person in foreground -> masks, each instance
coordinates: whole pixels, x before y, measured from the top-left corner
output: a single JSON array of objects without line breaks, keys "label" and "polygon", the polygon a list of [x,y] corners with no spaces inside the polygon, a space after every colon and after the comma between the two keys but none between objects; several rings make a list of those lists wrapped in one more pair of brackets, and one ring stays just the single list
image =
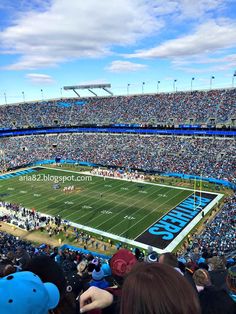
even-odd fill
[{"label": "person in foreground", "polygon": [[[124,284],[122,288],[122,296],[119,303],[120,309],[120,314],[200,314],[201,312],[198,298],[193,288],[183,276],[170,266],[157,263],[140,263],[135,265],[124,281]],[[106,291],[92,287],[80,296],[80,312],[82,313],[97,309],[103,309],[109,306],[114,302],[114,298],[112,294]]]}]

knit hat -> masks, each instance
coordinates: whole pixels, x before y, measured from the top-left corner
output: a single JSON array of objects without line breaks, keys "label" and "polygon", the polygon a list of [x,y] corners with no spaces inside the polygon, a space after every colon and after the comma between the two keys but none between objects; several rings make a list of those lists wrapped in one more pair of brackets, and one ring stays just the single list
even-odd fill
[{"label": "knit hat", "polygon": [[48,283],[43,283],[38,276],[30,272],[26,272],[22,271],[5,277],[0,280],[0,309],[1,314],[32,314],[30,313],[39,314],[47,314],[49,310],[55,308],[59,302],[60,295],[58,288],[54,284],[47,282]]},{"label": "knit hat", "polygon": [[94,258],[96,259],[93,259],[91,263],[97,266],[99,263],[98,259]]},{"label": "knit hat", "polygon": [[187,262],[185,258],[181,256],[177,259],[178,261],[179,262],[185,265]]},{"label": "knit hat", "polygon": [[102,265],[102,269],[104,273],[104,277],[111,276],[111,269],[109,265],[105,263],[103,264]]},{"label": "knit hat", "polygon": [[92,276],[93,280],[98,281],[102,280],[104,278],[104,274],[103,270],[99,267],[98,267],[94,269],[92,273]]},{"label": "knit hat", "polygon": [[149,263],[158,262],[158,254],[157,253],[153,251],[152,253],[148,255],[146,261]]},{"label": "knit hat", "polygon": [[197,264],[205,263],[206,261],[206,259],[202,257],[200,257],[197,262]]},{"label": "knit hat", "polygon": [[113,275],[116,275],[120,277],[124,277],[127,273],[129,273],[132,268],[137,262],[137,260],[133,254],[128,250],[124,249],[121,249],[115,253],[112,257],[110,261],[110,265],[112,272]]}]

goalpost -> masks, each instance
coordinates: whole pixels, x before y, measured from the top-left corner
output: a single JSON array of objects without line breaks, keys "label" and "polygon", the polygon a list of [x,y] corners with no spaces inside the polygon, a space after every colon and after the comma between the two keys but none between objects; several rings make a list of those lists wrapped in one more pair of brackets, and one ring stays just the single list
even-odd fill
[{"label": "goalpost", "polygon": [[[202,175],[200,176],[199,185],[199,190],[197,187],[197,179],[195,176],[194,183],[194,203],[193,210],[195,210],[200,207],[201,207],[202,191]],[[198,190],[199,192],[199,201],[197,205],[196,198],[196,194]]]}]

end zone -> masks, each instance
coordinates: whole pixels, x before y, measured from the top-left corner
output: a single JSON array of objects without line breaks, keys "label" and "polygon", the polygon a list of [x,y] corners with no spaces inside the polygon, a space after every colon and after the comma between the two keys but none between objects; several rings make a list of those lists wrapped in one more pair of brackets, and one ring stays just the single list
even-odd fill
[{"label": "end zone", "polygon": [[146,245],[150,245],[154,247],[159,249],[164,252],[169,252],[173,250],[184,238],[195,226],[209,211],[214,205],[218,203],[223,196],[223,194],[217,194],[209,192],[196,192],[196,194],[193,193],[163,216],[157,221],[148,228],[140,235],[134,240]]}]

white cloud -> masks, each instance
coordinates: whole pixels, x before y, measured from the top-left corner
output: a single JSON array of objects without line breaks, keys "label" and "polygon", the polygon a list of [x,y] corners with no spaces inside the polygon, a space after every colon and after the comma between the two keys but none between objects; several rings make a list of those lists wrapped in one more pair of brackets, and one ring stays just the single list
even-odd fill
[{"label": "white cloud", "polygon": [[33,83],[36,84],[50,84],[54,83],[54,79],[50,76],[45,74],[35,73],[29,73],[31,74],[27,74],[26,77],[28,79]]},{"label": "white cloud", "polygon": [[201,55],[197,56],[180,58],[175,58],[172,62],[173,67],[178,70],[181,70],[188,73],[212,73],[220,71],[225,71],[232,70],[232,74],[236,68],[236,54],[222,54],[215,56],[214,54],[210,56],[205,55]]},{"label": "white cloud", "polygon": [[215,57],[215,56],[210,57],[206,56],[199,56],[191,58],[180,58],[173,61],[173,64],[180,65],[186,65],[190,63],[190,62],[193,64],[202,64],[227,63],[235,63],[236,61],[236,54],[230,54],[228,55],[224,55]]},{"label": "white cloud", "polygon": [[18,18],[14,21],[14,25],[0,32],[0,50],[3,52],[14,52],[20,56],[19,60],[15,63],[9,66],[8,69],[14,70],[44,68],[50,66],[54,66],[59,63],[83,57],[97,57],[106,55],[110,53],[113,46],[122,45],[124,46],[136,43],[136,41],[149,35],[153,32],[161,29],[164,25],[162,20],[156,19],[150,7],[150,3],[145,0],[104,0],[100,1],[94,0],[81,1],[67,0],[53,0],[50,8],[42,12],[36,12],[31,10],[24,13],[21,12]]},{"label": "white cloud", "polygon": [[219,10],[223,8],[225,5],[222,1],[223,0],[197,0],[199,1],[193,0],[170,0],[168,1],[164,0],[160,0],[155,3],[154,11],[156,15],[167,15],[174,14],[175,16],[178,20],[183,19],[188,19],[190,18],[192,20],[196,19],[203,18],[207,15],[209,15],[211,11],[215,10]]},{"label": "white cloud", "polygon": [[234,47],[236,46],[236,22],[227,20],[220,19],[222,20],[215,21],[211,20],[201,25],[199,25],[193,34],[188,35],[177,38],[178,39],[169,40],[153,48],[146,50],[138,51],[133,54],[125,55],[127,57],[134,58],[172,58],[197,55],[205,53],[206,54],[222,49]]},{"label": "white cloud", "polygon": [[145,69],[147,66],[143,64],[135,63],[127,61],[115,60],[117,61],[113,61],[106,69],[111,72],[117,72],[115,73],[124,72],[133,72]]},{"label": "white cloud", "polygon": [[[169,28],[179,20],[188,19],[195,21],[200,18],[205,18],[210,12],[219,10],[222,6],[222,0],[160,0],[156,1],[150,0],[88,0],[84,1],[66,0],[18,0],[16,9],[15,1],[11,3],[12,19],[12,26],[8,27],[0,32],[0,54],[16,54],[18,60],[5,68],[12,70],[19,70],[26,69],[31,70],[55,66],[60,63],[83,58],[91,58],[109,55],[115,47],[136,44],[141,40],[152,34],[156,36],[167,23]],[[162,51],[172,45],[171,41],[159,46]],[[156,55],[154,48],[143,55]],[[10,1],[2,0],[9,5]]]},{"label": "white cloud", "polygon": [[213,10],[222,10],[226,4],[221,0],[201,0],[195,1],[197,0],[181,0],[179,1],[180,13],[179,17],[183,19],[190,18],[192,19],[203,18],[210,14]]}]

